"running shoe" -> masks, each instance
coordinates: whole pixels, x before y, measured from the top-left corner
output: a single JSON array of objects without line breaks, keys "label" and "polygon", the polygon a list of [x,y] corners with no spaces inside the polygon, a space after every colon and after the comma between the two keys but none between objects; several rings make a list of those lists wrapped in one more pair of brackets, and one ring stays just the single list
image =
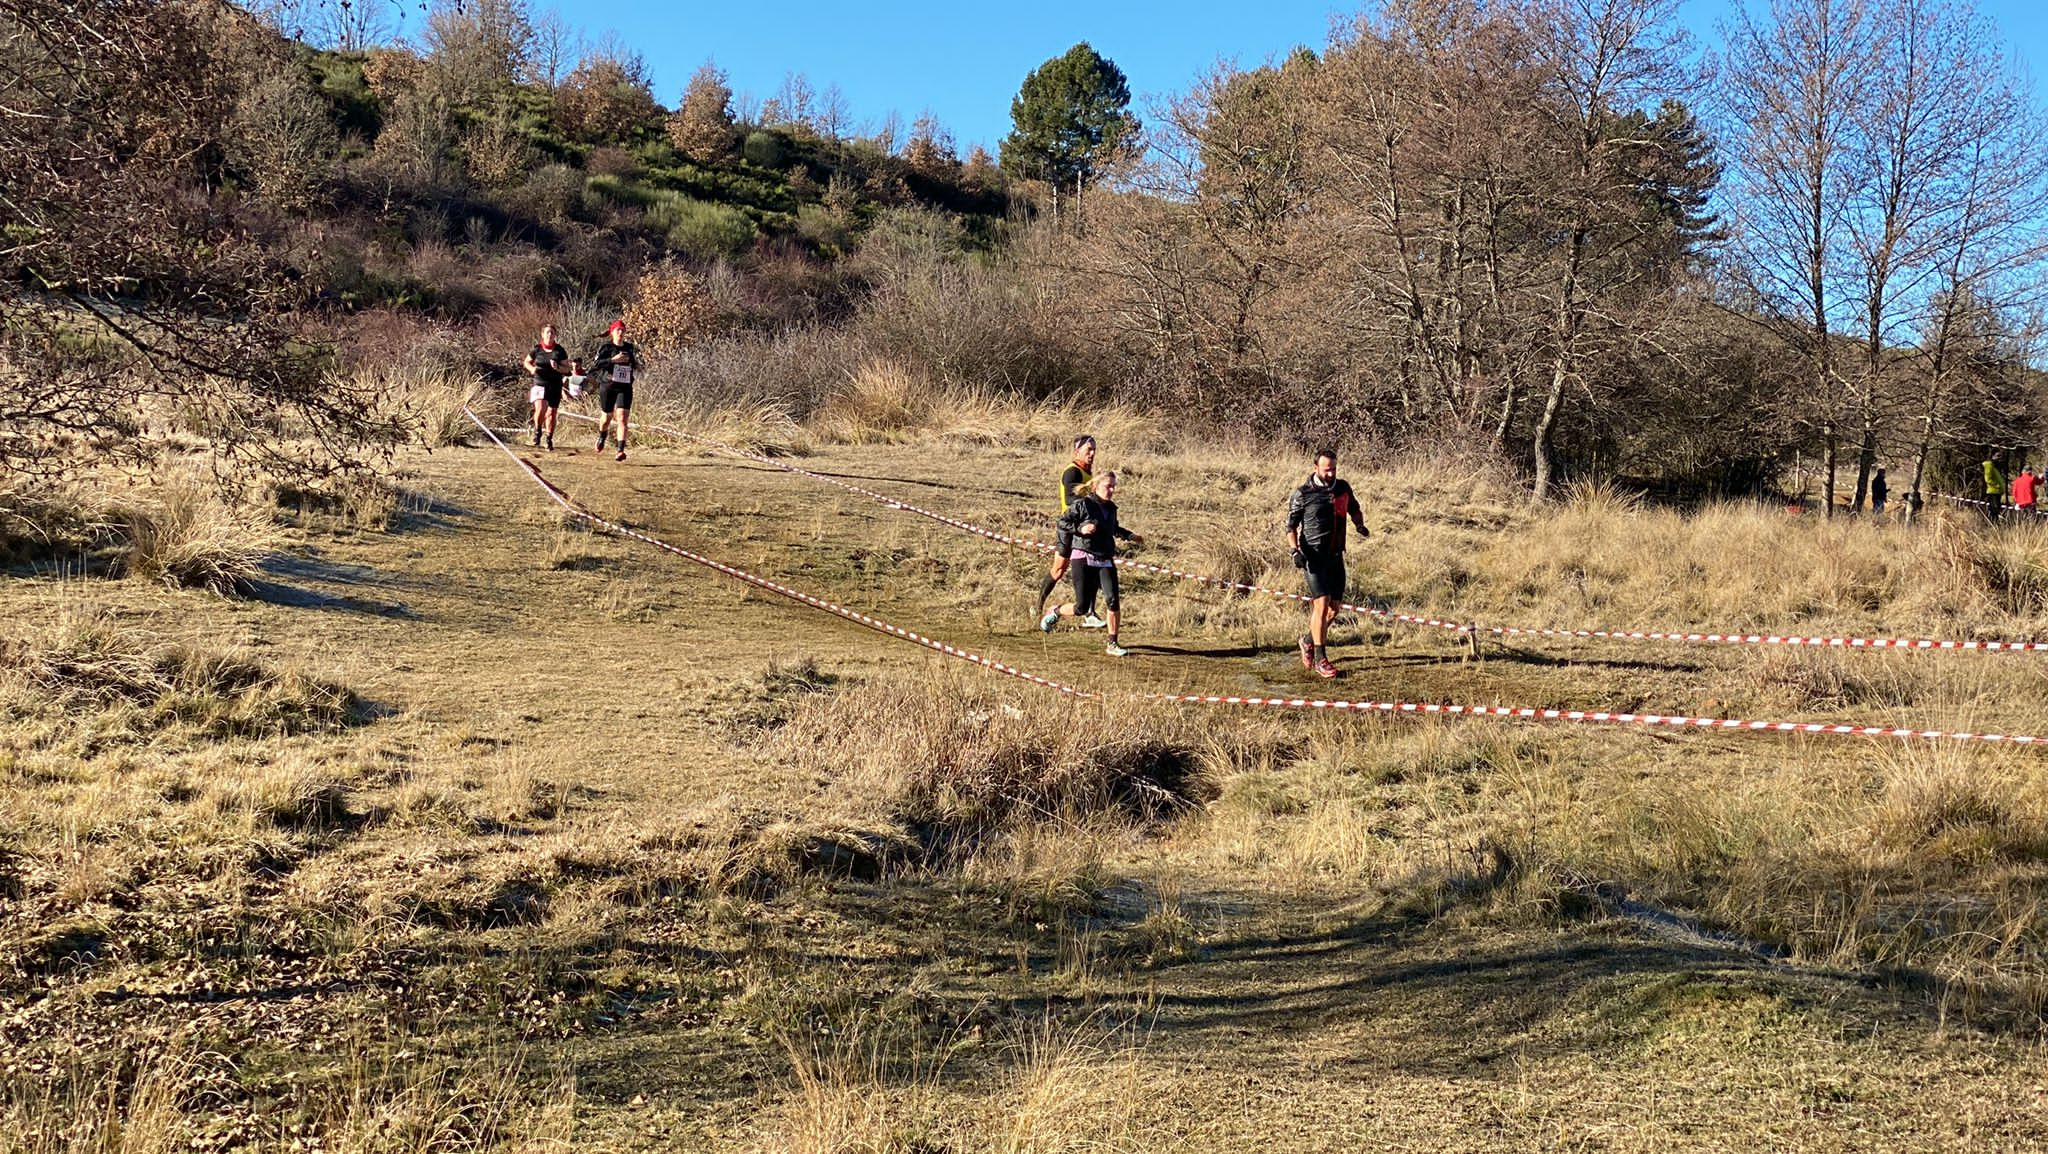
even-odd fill
[{"label": "running shoe", "polygon": [[1108,656],[1120,658],[1128,655],[1129,651],[1113,640],[1106,645],[1105,652]]},{"label": "running shoe", "polygon": [[1302,666],[1306,669],[1314,669],[1313,643],[1309,635],[1301,635],[1298,640],[1298,644]]},{"label": "running shoe", "polygon": [[541,439],[542,435],[540,429],[536,427],[533,433],[532,442],[533,447],[539,447],[541,443]]},{"label": "running shoe", "polygon": [[1051,633],[1058,619],[1058,614],[1055,610],[1044,614],[1039,621],[1039,627],[1042,632]]},{"label": "running shoe", "polygon": [[620,448],[615,456],[615,460],[621,462],[625,461],[627,456],[626,452],[624,448]]},{"label": "running shoe", "polygon": [[1325,657],[1316,661],[1312,667],[1313,672],[1324,678],[1334,678],[1339,676],[1339,670]]},{"label": "running shoe", "polygon": [[553,448],[553,442],[552,431],[546,436],[546,448],[551,452]]},{"label": "running shoe", "polygon": [[1108,623],[1091,612],[1080,620],[1080,624],[1083,628],[1092,629],[1100,629],[1107,628]]},{"label": "running shoe", "polygon": [[608,436],[608,430],[601,430],[597,440],[597,451],[602,452],[605,448]]}]

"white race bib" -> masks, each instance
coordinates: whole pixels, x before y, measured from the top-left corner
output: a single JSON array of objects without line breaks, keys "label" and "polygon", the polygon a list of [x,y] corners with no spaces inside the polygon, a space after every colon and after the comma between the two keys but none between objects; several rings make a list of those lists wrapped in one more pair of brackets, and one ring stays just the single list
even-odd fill
[{"label": "white race bib", "polygon": [[611,369],[611,382],[629,385],[632,381],[633,371],[631,365],[614,364]]}]

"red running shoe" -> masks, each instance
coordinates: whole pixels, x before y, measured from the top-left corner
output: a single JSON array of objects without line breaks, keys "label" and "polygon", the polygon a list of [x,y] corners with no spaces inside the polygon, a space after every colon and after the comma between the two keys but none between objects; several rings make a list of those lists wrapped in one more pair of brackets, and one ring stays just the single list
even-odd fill
[{"label": "red running shoe", "polygon": [[1298,640],[1301,661],[1304,669],[1314,669],[1313,646],[1311,639],[1306,635],[1302,635]]},{"label": "red running shoe", "polygon": [[1312,667],[1313,672],[1324,678],[1334,678],[1340,675],[1340,671],[1326,658],[1316,660]]}]

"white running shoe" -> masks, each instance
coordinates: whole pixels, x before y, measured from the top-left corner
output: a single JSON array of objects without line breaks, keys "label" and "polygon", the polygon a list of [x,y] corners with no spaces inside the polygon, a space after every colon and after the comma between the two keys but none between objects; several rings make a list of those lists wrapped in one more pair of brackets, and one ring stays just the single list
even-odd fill
[{"label": "white running shoe", "polygon": [[1058,619],[1058,613],[1054,611],[1045,613],[1039,620],[1039,627],[1042,632],[1051,633]]},{"label": "white running shoe", "polygon": [[1092,613],[1082,618],[1079,623],[1083,628],[1092,629],[1100,629],[1107,628],[1108,623]]},{"label": "white running shoe", "polygon": [[1128,656],[1129,651],[1116,642],[1112,641],[1106,645],[1105,653],[1110,656],[1119,658]]}]

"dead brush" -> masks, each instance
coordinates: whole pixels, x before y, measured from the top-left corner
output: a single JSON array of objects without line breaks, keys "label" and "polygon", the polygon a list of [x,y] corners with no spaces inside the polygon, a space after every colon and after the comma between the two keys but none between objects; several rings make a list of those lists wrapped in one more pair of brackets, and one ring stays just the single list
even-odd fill
[{"label": "dead brush", "polygon": [[0,643],[0,670],[46,704],[72,717],[82,708],[104,710],[122,706],[144,709],[153,723],[184,723],[214,736],[312,733],[351,724],[362,716],[363,705],[350,689],[292,668],[278,669],[233,653],[173,644],[142,631],[123,627],[108,612],[88,605],[61,609],[52,625]]},{"label": "dead brush", "polygon": [[905,441],[929,429],[938,391],[925,378],[894,362],[871,360],[862,362],[841,386],[833,391],[811,417],[808,426],[826,443],[873,444]]},{"label": "dead brush", "polygon": [[[1216,796],[1204,754],[1217,738],[1213,728],[1193,715],[1133,702],[1031,701],[1021,708],[993,687],[942,677],[936,681],[876,683],[806,701],[767,747],[769,752],[826,779],[847,806],[964,834],[1014,821],[1049,820],[1109,812],[1143,819],[1177,812]],[[1271,740],[1272,729],[1256,725],[1238,727],[1238,745]]]},{"label": "dead brush", "polygon": [[120,539],[121,518],[104,497],[84,485],[40,483],[18,476],[0,480],[0,565],[15,565],[74,555],[86,557],[116,545]]},{"label": "dead brush", "polygon": [[263,560],[276,546],[275,530],[253,516],[228,506],[214,493],[193,479],[181,479],[162,486],[153,503],[128,508],[123,515],[130,545],[126,565],[130,574],[159,582],[171,588],[198,588],[226,597],[242,590],[260,574]]}]

